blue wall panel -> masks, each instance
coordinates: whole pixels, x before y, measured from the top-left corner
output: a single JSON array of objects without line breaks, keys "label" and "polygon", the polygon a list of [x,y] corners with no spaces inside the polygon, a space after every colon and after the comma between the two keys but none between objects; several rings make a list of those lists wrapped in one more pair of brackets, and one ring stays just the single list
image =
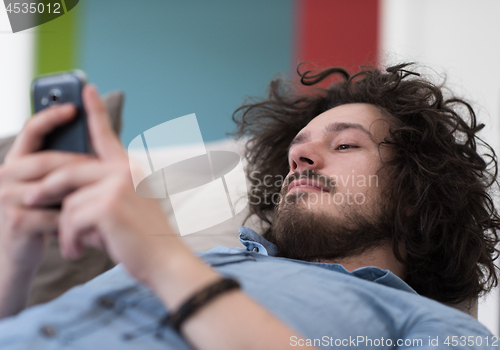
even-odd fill
[{"label": "blue wall panel", "polygon": [[262,96],[271,78],[278,72],[289,73],[292,53],[293,2],[284,0],[255,0],[247,1],[225,0],[179,0],[175,1],[155,0],[142,1],[120,0],[86,0],[80,3],[85,7],[82,25],[81,67],[87,72],[90,81],[96,84],[102,92],[118,89],[124,90],[126,94],[122,140],[126,146],[139,133],[165,121],[192,113],[196,113],[204,140],[209,141],[225,138],[226,133],[233,130],[231,114],[241,103],[244,96]]}]

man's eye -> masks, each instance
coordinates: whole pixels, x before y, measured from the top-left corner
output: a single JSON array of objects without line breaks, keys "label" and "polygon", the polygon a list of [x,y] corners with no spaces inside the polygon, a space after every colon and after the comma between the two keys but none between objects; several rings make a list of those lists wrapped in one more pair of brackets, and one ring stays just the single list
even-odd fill
[{"label": "man's eye", "polygon": [[335,149],[339,150],[343,150],[353,148],[358,148],[358,146],[350,145],[346,144],[344,144],[339,146]]}]

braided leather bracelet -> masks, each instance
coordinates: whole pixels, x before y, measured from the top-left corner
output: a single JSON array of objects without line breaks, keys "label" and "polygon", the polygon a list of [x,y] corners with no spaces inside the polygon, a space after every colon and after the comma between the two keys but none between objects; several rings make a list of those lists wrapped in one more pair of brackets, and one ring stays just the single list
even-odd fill
[{"label": "braided leather bracelet", "polygon": [[184,302],[175,313],[170,313],[162,320],[161,325],[168,325],[174,328],[178,332],[180,332],[180,328],[183,323],[200,309],[214,299],[224,293],[234,289],[240,288],[240,285],[238,281],[232,278],[223,278],[197,292]]}]

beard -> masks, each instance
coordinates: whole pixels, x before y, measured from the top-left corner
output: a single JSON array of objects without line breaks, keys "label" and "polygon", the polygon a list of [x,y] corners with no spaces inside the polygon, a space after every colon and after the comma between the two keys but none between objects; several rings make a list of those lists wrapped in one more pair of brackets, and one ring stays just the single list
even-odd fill
[{"label": "beard", "polygon": [[[295,191],[287,195],[289,183],[295,178],[305,176],[294,173],[281,190],[281,200],[275,209],[274,220],[271,227],[263,237],[276,245],[281,257],[307,261],[332,260],[356,256],[368,250],[391,243],[393,224],[389,209],[383,202],[389,203],[380,199],[378,204],[369,208],[365,205],[354,208],[354,206],[343,206],[341,215],[337,217],[324,211],[311,209],[307,206],[307,202],[312,193],[301,191]],[[319,176],[317,173],[309,171],[307,177],[319,181],[324,175]],[[335,186],[329,186],[330,192],[322,195],[334,195]]]}]

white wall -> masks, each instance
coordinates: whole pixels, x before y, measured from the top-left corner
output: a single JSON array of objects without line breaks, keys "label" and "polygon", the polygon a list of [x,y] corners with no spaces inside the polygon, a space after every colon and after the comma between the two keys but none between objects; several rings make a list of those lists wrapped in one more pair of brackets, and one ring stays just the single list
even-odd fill
[{"label": "white wall", "polygon": [[[496,152],[500,153],[500,1],[494,0],[382,0],[381,22],[381,44],[386,64],[402,61],[415,61],[430,67],[441,74],[446,73],[448,85],[454,92],[463,96],[472,101],[478,115],[478,119],[487,125],[481,136],[494,147]],[[479,320],[489,328],[495,335],[499,336],[499,313],[498,290],[479,301]]]},{"label": "white wall", "polygon": [[30,106],[30,85],[33,74],[33,53],[35,33],[35,29],[31,29],[13,34],[11,28],[3,3],[0,3],[0,137],[2,137],[16,133],[21,129],[25,121],[30,115],[31,111]]}]

